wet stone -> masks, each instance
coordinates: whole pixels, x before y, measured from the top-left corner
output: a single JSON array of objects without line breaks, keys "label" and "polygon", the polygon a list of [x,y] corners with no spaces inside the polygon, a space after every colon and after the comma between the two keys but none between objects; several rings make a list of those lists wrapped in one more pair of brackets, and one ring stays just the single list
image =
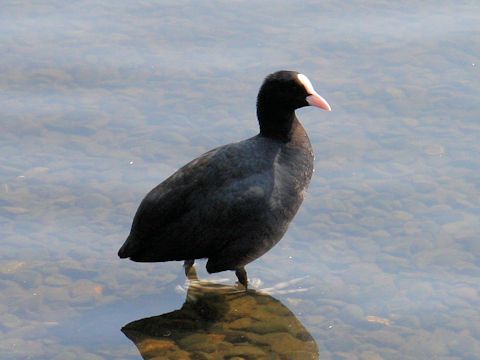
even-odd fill
[{"label": "wet stone", "polygon": [[[166,329],[177,329],[168,336],[179,348],[192,354],[196,353],[209,354],[213,357],[224,358],[243,357],[247,359],[260,359],[266,356],[281,356],[287,353],[308,353],[315,359],[318,352],[316,345],[311,336],[288,309],[278,301],[269,296],[251,291],[244,293],[240,292],[235,288],[204,282],[194,283],[189,287],[186,301],[182,309],[153,318],[140,319],[125,326],[122,330],[129,338],[136,343],[141,353],[146,354],[138,344],[143,344],[147,341],[158,342],[158,335],[152,338],[150,334],[160,334]],[[250,312],[246,315],[238,315],[246,311],[245,305],[250,306]],[[204,313],[207,308],[210,314],[206,319]],[[182,327],[178,326],[178,319],[182,319]],[[204,333],[203,326],[207,326],[208,332]]]},{"label": "wet stone", "polygon": [[67,277],[59,274],[55,274],[57,275],[52,275],[47,277],[44,282],[45,282],[46,285],[55,286],[65,286],[69,284],[70,284],[71,280]]},{"label": "wet stone", "polygon": [[3,326],[10,329],[19,328],[23,323],[23,321],[16,316],[12,314],[10,314],[6,313],[8,314],[3,314],[1,319],[0,322],[2,325]]},{"label": "wet stone", "polygon": [[217,346],[216,342],[211,342],[207,341],[207,337],[203,334],[194,334],[190,336],[182,339],[178,343],[181,348],[187,351],[200,351],[210,353],[216,350]]},{"label": "wet stone", "polygon": [[236,320],[235,320],[228,325],[229,328],[232,329],[246,329],[251,327],[253,323],[252,319],[248,318],[240,318]]},{"label": "wet stone", "polygon": [[103,288],[100,284],[96,283],[86,280],[79,280],[69,286],[70,295],[74,303],[85,305],[92,305],[102,296]]},{"label": "wet stone", "polygon": [[194,352],[188,355],[190,355],[190,360],[210,360],[211,357],[210,354],[208,354],[200,352]]},{"label": "wet stone", "polygon": [[37,272],[29,270],[24,270],[26,271],[21,271],[10,274],[8,277],[19,284],[25,288],[29,289],[37,287],[41,284],[42,280],[42,276]]},{"label": "wet stone", "polygon": [[401,347],[404,343],[404,339],[398,334],[393,330],[389,329],[389,330],[382,329],[380,330],[371,332],[368,336],[369,341],[374,344],[376,344],[380,347],[396,348],[396,349]]},{"label": "wet stone", "polygon": [[252,358],[266,356],[266,353],[257,347],[256,346],[248,345],[237,345],[237,346],[229,348],[228,350],[224,351],[224,356],[227,360],[228,359],[232,357],[241,357],[249,359]]},{"label": "wet stone", "polygon": [[365,317],[363,309],[360,306],[352,304],[347,304],[349,305],[346,305],[342,312],[343,316],[342,317],[347,323],[356,324],[360,324],[364,322],[364,317]]},{"label": "wet stone", "polygon": [[17,272],[25,267],[27,263],[24,261],[8,261],[6,262],[2,262],[0,266],[0,274],[9,274]]},{"label": "wet stone", "polygon": [[44,299],[50,303],[60,303],[65,304],[66,302],[67,304],[70,299],[70,295],[67,287],[51,287],[45,286],[38,289],[38,293],[42,295],[43,295]]},{"label": "wet stone", "polygon": [[265,322],[261,321],[251,325],[249,329],[251,331],[260,334],[274,333],[277,332],[288,331],[288,322],[284,321],[281,319],[275,319],[275,320],[267,322]]}]

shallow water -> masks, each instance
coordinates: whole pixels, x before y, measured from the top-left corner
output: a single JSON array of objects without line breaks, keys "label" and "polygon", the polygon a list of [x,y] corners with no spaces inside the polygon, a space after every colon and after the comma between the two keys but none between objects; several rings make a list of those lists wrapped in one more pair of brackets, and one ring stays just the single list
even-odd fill
[{"label": "shallow water", "polygon": [[[180,263],[142,264],[120,261],[115,254],[128,232],[134,212],[143,194],[187,161],[212,147],[256,135],[255,96],[264,75],[279,69],[294,69],[306,74],[332,106],[332,114],[309,108],[297,112],[308,132],[316,153],[316,170],[306,200],[284,239],[269,253],[247,267],[255,288],[265,291],[294,315],[315,341],[322,359],[477,359],[480,352],[480,174],[480,132],[478,96],[480,89],[480,5],[476,2],[404,2],[399,5],[384,1],[324,2],[187,2],[68,2],[48,0],[37,4],[3,2],[0,17],[0,230],[0,359],[141,359],[138,349],[119,329],[135,320],[165,314],[182,307],[187,287]],[[201,262],[197,268],[201,279],[234,285],[233,273],[207,275]]]}]

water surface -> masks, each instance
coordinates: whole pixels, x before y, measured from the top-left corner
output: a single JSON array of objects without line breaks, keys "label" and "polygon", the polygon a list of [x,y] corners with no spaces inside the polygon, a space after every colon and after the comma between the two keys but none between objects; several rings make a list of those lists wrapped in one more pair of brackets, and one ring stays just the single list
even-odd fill
[{"label": "water surface", "polygon": [[[165,314],[182,307],[187,287],[180,263],[138,264],[119,260],[115,253],[126,238],[134,212],[144,194],[185,162],[218,145],[256,135],[255,96],[265,74],[281,69],[294,69],[306,74],[335,111],[327,113],[308,107],[297,112],[308,132],[316,153],[315,172],[307,198],[286,236],[272,251],[247,267],[256,289],[265,290],[293,314],[315,341],[322,359],[477,359],[480,352],[480,195],[480,132],[478,96],[480,89],[480,5],[475,2],[437,2],[336,1],[295,3],[266,1],[142,2],[71,2],[49,0],[36,4],[3,2],[0,17],[0,244],[0,358],[10,359],[141,359],[138,349],[119,329],[135,320]],[[207,275],[200,262],[199,277],[205,280],[233,285],[236,277],[229,273]]]}]

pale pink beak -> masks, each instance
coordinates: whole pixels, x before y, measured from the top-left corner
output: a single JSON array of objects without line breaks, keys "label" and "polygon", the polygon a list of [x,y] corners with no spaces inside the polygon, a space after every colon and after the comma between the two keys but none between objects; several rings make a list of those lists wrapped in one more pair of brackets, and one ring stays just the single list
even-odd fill
[{"label": "pale pink beak", "polygon": [[331,111],[331,108],[327,101],[317,93],[313,91],[313,94],[306,97],[306,100],[309,105],[313,106],[318,107],[327,111]]}]

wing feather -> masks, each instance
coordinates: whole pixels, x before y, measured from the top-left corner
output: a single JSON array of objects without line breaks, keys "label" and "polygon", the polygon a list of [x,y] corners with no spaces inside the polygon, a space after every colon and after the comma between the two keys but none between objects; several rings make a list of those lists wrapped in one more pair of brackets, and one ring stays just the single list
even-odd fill
[{"label": "wing feather", "polygon": [[231,144],[211,150],[182,167],[148,193],[141,203],[134,218],[130,235],[128,240],[130,249],[128,256],[135,261],[161,261],[191,259],[205,257],[221,248],[224,242],[240,237],[245,229],[236,225],[258,224],[266,209],[273,186],[272,159],[255,157],[255,142],[251,138],[239,143]]}]

